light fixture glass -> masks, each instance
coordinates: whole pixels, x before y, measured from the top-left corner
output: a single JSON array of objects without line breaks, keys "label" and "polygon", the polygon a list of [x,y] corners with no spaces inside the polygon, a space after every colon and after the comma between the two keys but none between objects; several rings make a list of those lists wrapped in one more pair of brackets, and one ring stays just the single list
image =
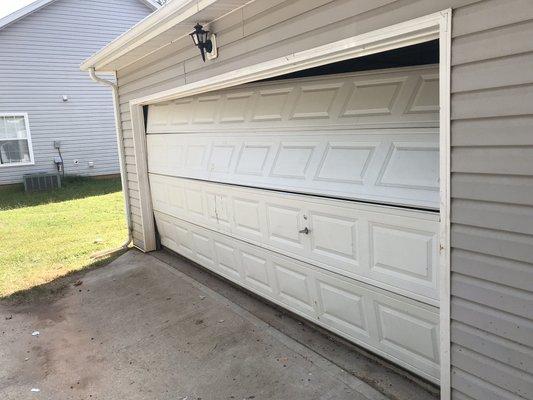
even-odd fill
[{"label": "light fixture glass", "polygon": [[194,31],[190,35],[192,39],[195,46],[199,48],[201,53],[202,59],[205,63],[206,56],[206,52],[209,53],[213,50],[213,44],[209,37],[210,37],[210,31],[204,30],[201,24],[197,23],[194,28]]}]

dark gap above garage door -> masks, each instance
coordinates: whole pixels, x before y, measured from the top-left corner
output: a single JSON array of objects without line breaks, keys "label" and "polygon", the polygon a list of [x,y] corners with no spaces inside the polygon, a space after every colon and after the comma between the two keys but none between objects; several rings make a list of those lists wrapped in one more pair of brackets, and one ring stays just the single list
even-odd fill
[{"label": "dark gap above garage door", "polygon": [[281,80],[324,75],[328,75],[351,72],[366,71],[389,68],[434,64],[439,64],[439,40],[431,41],[366,56],[324,65],[266,79],[257,82],[277,81]]}]

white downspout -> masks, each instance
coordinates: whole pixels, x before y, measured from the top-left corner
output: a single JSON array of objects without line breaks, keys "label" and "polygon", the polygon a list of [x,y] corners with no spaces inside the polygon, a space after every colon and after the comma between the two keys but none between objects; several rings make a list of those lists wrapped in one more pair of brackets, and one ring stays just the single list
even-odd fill
[{"label": "white downspout", "polygon": [[99,77],[95,74],[95,69],[91,67],[89,70],[89,74],[92,80],[98,83],[102,84],[111,88],[113,93],[113,99],[116,133],[120,167],[120,171],[122,187],[124,198],[125,211],[127,224],[128,234],[127,240],[117,249],[103,251],[92,255],[91,258],[100,258],[117,251],[127,248],[133,239],[132,234],[132,226],[128,182],[127,177],[126,164],[123,146],[124,146],[122,125],[120,115],[120,104],[117,84]]}]

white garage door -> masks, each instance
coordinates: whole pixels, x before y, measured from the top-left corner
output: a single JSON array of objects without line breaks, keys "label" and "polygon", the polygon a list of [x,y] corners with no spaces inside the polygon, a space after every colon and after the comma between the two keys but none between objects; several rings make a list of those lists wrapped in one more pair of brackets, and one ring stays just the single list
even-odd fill
[{"label": "white garage door", "polygon": [[438,381],[438,227],[439,223],[438,208],[438,67],[430,66],[256,83],[149,107],[147,129],[149,175],[156,220],[163,245],[295,312],[433,381]]}]

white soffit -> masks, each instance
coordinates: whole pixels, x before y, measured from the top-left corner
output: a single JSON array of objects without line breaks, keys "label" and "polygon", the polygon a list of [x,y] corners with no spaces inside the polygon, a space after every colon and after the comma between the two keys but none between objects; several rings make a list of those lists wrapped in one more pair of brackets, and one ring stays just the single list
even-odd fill
[{"label": "white soffit", "polygon": [[173,0],[147,17],[82,63],[81,69],[85,71],[92,67],[98,71],[115,71],[126,66],[139,59],[181,38],[188,36],[196,22],[212,22],[252,1],[250,0]]}]

